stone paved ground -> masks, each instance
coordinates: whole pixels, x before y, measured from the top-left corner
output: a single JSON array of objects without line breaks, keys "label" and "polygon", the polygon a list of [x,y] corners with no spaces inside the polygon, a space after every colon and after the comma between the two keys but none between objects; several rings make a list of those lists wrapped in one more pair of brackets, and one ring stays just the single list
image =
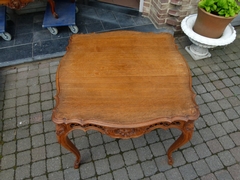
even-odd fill
[{"label": "stone paved ground", "polygon": [[180,133],[178,130],[155,130],[144,136],[135,139],[123,140],[113,139],[94,131],[82,132],[76,131],[69,135],[81,152],[82,156],[81,166],[78,170],[73,169],[74,156],[60,146],[57,142],[55,135],[55,128],[51,120],[51,110],[54,106],[55,84],[55,73],[60,59],[53,59],[0,69],[0,163],[0,180],[32,179],[37,180],[60,180],[64,179],[69,180],[88,179],[109,180],[113,179],[118,180],[138,179],[157,180],[200,179],[205,180],[213,179],[225,180],[240,180],[240,36],[230,45],[224,48],[211,49],[212,57],[204,60],[194,61],[184,50],[185,45],[191,44],[186,36],[177,36],[176,41],[180,51],[187,60],[191,70],[193,79],[193,88],[197,95],[196,99],[201,111],[201,115],[195,124],[195,132],[191,141],[172,154],[175,161],[173,167],[167,164],[166,150]]}]

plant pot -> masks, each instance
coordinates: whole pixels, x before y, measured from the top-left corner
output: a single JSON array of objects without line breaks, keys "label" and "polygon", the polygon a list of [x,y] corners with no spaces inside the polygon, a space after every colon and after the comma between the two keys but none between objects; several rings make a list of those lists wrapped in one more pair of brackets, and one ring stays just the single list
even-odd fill
[{"label": "plant pot", "polygon": [[218,16],[207,12],[203,9],[198,7],[198,12],[197,17],[195,23],[193,27],[193,31],[200,35],[211,38],[220,38],[222,35],[224,31],[227,26],[237,15],[233,17],[229,17],[227,18],[222,16]]}]

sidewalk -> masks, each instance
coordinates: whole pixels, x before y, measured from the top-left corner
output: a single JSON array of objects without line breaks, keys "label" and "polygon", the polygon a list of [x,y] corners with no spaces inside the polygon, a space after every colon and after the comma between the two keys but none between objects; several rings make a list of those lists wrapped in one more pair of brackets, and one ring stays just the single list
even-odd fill
[{"label": "sidewalk", "polygon": [[[13,66],[0,69],[0,115],[1,119],[0,124],[0,180],[32,179],[37,180],[76,180],[80,179],[103,180],[124,180],[133,179],[156,180],[200,179],[205,180],[213,179],[240,180],[240,36],[231,44],[224,48],[218,48],[211,50],[212,57],[204,60],[194,61],[183,48],[191,43],[185,35],[175,37],[180,51],[186,59],[192,72],[194,90],[197,94],[196,100],[200,108],[201,115],[195,124],[195,130],[192,140],[181,148],[172,154],[175,162],[172,167],[167,164],[166,150],[181,133],[173,129],[165,131],[160,129],[135,139],[123,140],[110,138],[95,131],[83,132],[79,130],[69,135],[80,150],[82,156],[81,165],[77,170],[73,169],[74,156],[59,145],[56,139],[54,125],[51,121],[51,111],[54,106],[54,96],[56,92],[55,83],[55,74],[60,58],[52,59]],[[239,35],[240,28],[236,29]]]}]

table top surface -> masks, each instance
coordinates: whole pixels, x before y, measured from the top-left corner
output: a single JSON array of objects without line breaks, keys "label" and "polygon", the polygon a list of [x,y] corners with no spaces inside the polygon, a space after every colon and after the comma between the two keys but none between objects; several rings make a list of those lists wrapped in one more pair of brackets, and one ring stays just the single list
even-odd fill
[{"label": "table top surface", "polygon": [[103,33],[97,34],[73,35],[70,40],[67,52],[60,62],[57,72],[56,79],[57,94],[55,98],[56,100],[56,105],[53,111],[53,121],[58,124],[63,123],[76,123],[84,125],[90,123],[103,126],[114,127],[139,127],[163,121],[172,122],[176,120],[181,120],[185,121],[198,119],[199,113],[198,107],[195,101],[195,95],[192,90],[191,75],[188,65],[183,57],[178,51],[172,35],[163,33],[164,34],[145,33],[126,31],[116,31],[114,32]]}]

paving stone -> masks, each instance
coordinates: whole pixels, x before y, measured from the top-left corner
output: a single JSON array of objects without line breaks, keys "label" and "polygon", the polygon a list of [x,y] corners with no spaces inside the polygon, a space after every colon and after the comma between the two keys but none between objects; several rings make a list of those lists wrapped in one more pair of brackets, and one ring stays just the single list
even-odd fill
[{"label": "paving stone", "polygon": [[167,179],[182,180],[183,179],[178,169],[176,168],[172,168],[174,169],[171,169],[167,171],[164,173],[167,178]]},{"label": "paving stone", "polygon": [[120,149],[118,143],[115,141],[105,144],[106,151],[108,155],[114,154],[118,154],[120,151]]},{"label": "paving stone", "polygon": [[162,172],[172,168],[173,167],[168,164],[168,160],[166,156],[160,156],[162,157],[155,158],[155,161],[159,171]]},{"label": "paving stone", "polygon": [[239,139],[240,135],[240,132],[237,132],[230,134],[230,136],[234,143],[238,146],[240,145],[240,137]]},{"label": "paving stone", "polygon": [[38,160],[44,160],[46,157],[46,151],[45,146],[43,146],[41,147],[36,148],[32,149],[31,148],[32,162],[40,161]]},{"label": "paving stone", "polygon": [[68,169],[68,168],[72,169],[75,161],[75,156],[71,153],[67,153],[69,154],[65,154],[61,156],[62,164],[63,169]]},{"label": "paving stone", "polygon": [[169,139],[173,137],[170,130],[168,129],[169,130],[159,129],[157,131],[162,142],[163,141]]},{"label": "paving stone", "polygon": [[195,99],[196,103],[199,105],[204,104],[204,102],[203,98],[199,95],[197,95]]},{"label": "paving stone", "polygon": [[110,172],[109,164],[107,159],[101,159],[103,160],[98,160],[94,162],[97,174],[99,175],[104,174]]},{"label": "paving stone", "polygon": [[156,143],[150,145],[150,148],[152,152],[155,157],[161,156],[166,154],[166,152],[162,143],[160,142]]},{"label": "paving stone", "polygon": [[185,149],[182,151],[185,158],[187,162],[193,162],[199,159],[199,158],[195,150],[193,149],[195,148],[190,147],[186,149]]},{"label": "paving stone", "polygon": [[141,147],[146,146],[147,142],[144,136],[141,136],[137,138],[133,138],[132,140],[135,148],[137,148]]},{"label": "paving stone", "polygon": [[213,154],[214,154],[223,150],[223,148],[219,141],[216,139],[212,139],[214,140],[211,140],[207,142],[206,143]]},{"label": "paving stone", "polygon": [[3,121],[4,127],[3,125],[3,130],[7,130],[16,128],[16,118],[9,118],[11,119],[7,119]]},{"label": "paving stone", "polygon": [[32,103],[40,101],[40,93],[35,93],[37,94],[33,94],[29,95],[29,103],[31,103],[32,105]]},{"label": "paving stone", "polygon": [[19,106],[28,104],[28,96],[20,96],[22,97],[18,97],[17,100],[17,106]]},{"label": "paving stone", "polygon": [[16,180],[20,180],[30,178],[30,166],[28,163],[27,165],[21,166],[16,168],[15,177]]},{"label": "paving stone", "polygon": [[43,119],[43,113],[41,112],[36,112],[38,113],[34,113],[30,115],[30,123],[32,124],[41,123]]},{"label": "paving stone", "polygon": [[158,170],[154,160],[150,160],[152,161],[146,161],[142,163],[141,164],[141,165],[144,175],[148,177],[154,175]]},{"label": "paving stone", "polygon": [[231,133],[237,131],[237,129],[231,121],[226,122],[222,123],[223,128],[224,128],[227,133]]},{"label": "paving stone", "polygon": [[29,87],[29,94],[33,94],[41,92],[40,91],[40,86],[38,85],[33,85]]},{"label": "paving stone", "polygon": [[239,116],[234,109],[228,109],[226,110],[225,111],[225,112],[228,118],[230,119],[234,119],[239,118]]},{"label": "paving stone", "polygon": [[208,115],[204,115],[203,118],[205,122],[206,122],[208,126],[211,126],[218,123],[215,117],[211,114],[206,114]]},{"label": "paving stone", "polygon": [[[216,88],[218,89],[222,89],[226,87],[223,83],[222,81],[218,80],[219,81],[214,81],[213,83]],[[216,75],[218,79],[219,79],[217,75]]]},{"label": "paving stone", "polygon": [[215,138],[215,136],[211,129],[207,127],[207,128],[199,130],[199,132],[205,141],[208,141]]},{"label": "paving stone", "polygon": [[49,173],[48,175],[48,179],[51,180],[63,180],[64,179],[63,174],[63,172],[61,171],[56,171],[58,172]]},{"label": "paving stone", "polygon": [[13,180],[14,178],[14,169],[10,169],[2,171],[0,173],[0,179],[9,180]]},{"label": "paving stone", "polygon": [[97,133],[99,132],[89,135],[89,141],[91,146],[96,146],[104,143],[103,142],[103,141],[101,133]]},{"label": "paving stone", "polygon": [[29,105],[29,112],[32,113],[40,112],[41,110],[41,106],[40,102],[35,102],[37,103],[32,103],[30,107]]},{"label": "paving stone", "polygon": [[41,123],[36,123],[38,124],[34,124],[30,126],[30,134],[33,136],[38,134],[43,133],[43,124]]},{"label": "paving stone", "polygon": [[[50,83],[41,84],[40,88],[41,86],[41,91],[44,95],[45,92],[47,92],[51,94],[52,86],[53,85],[49,82]],[[46,95],[48,95],[47,93]]]},{"label": "paving stone", "polygon": [[22,88],[18,88],[16,93],[17,93],[18,98],[20,96],[28,95],[28,87],[20,87]]},{"label": "paving stone", "polygon": [[158,174],[151,176],[151,180],[166,180],[166,178],[164,174],[162,173],[158,173]]},{"label": "paving stone", "polygon": [[124,152],[123,154],[124,160],[126,165],[130,165],[134,164],[138,161],[138,157],[136,151],[130,150],[132,151]]},{"label": "paving stone", "polygon": [[29,153],[31,153],[29,149],[28,151],[24,151],[24,152],[17,153],[17,160],[16,158],[17,162],[17,166],[25,165],[26,164],[30,164],[31,160],[31,154]]},{"label": "paving stone", "polygon": [[[52,121],[48,121],[43,123],[44,125],[44,132],[48,132],[55,131],[55,125]],[[80,130],[79,132],[81,132]],[[75,130],[75,132],[76,132],[76,131]]]},{"label": "paving stone", "polygon": [[24,127],[19,127],[17,130],[16,135],[17,133],[17,139],[21,139],[24,138],[29,137],[30,133],[29,132],[29,127],[27,126],[22,126]]},{"label": "paving stone", "polygon": [[224,136],[223,136],[219,138],[219,141],[222,145],[224,149],[230,149],[234,147],[236,145],[234,143],[228,135]]},{"label": "paving stone", "polygon": [[152,131],[149,133],[145,134],[145,137],[149,145],[150,144],[160,141],[159,140],[159,138],[156,131]]},{"label": "paving stone", "polygon": [[240,172],[239,168],[240,170],[240,165],[239,164],[235,164],[235,165],[228,167],[227,169],[233,178],[235,180],[239,180],[240,178],[240,173],[238,172]]},{"label": "paving stone", "polygon": [[215,100],[223,99],[224,97],[224,95],[218,90],[210,92],[212,96],[213,96]]},{"label": "paving stone", "polygon": [[228,100],[231,104],[231,105],[235,107],[235,106],[239,106],[240,104],[240,100],[236,97],[229,97]]},{"label": "paving stone", "polygon": [[60,157],[54,157],[56,158],[47,159],[47,170],[48,172],[52,172],[57,171],[61,169],[61,161]]},{"label": "paving stone", "polygon": [[3,119],[15,118],[15,114],[16,112],[15,108],[11,108],[7,109],[4,109],[3,112]]},{"label": "paving stone", "polygon": [[44,135],[42,134],[34,136],[32,138],[32,145],[35,149],[35,147],[43,146],[45,143]]},{"label": "paving stone", "polygon": [[127,169],[129,177],[131,180],[136,179],[142,179],[144,176],[142,172],[142,170],[139,164],[134,164],[136,165],[128,166]]},{"label": "paving stone", "polygon": [[94,166],[92,162],[88,162],[90,163],[81,164],[80,169],[80,174],[82,179],[85,179],[95,176],[96,173],[95,170]]},{"label": "paving stone", "polygon": [[87,163],[92,161],[91,153],[89,149],[83,149],[85,150],[81,150],[81,152],[80,152],[82,157],[81,158],[81,163]]},{"label": "paving stone", "polygon": [[198,177],[192,165],[190,164],[186,164],[186,165],[179,167],[179,170],[184,180],[188,180],[195,179]]},{"label": "paving stone", "polygon": [[18,106],[17,109],[17,116],[27,115],[29,112],[28,113],[29,108],[28,110],[28,105],[24,105],[22,106]]},{"label": "paving stone", "polygon": [[227,180],[225,179],[229,180],[233,180],[233,179],[229,173],[229,172],[225,170],[222,170],[215,172],[215,174],[218,180]]},{"label": "paving stone", "polygon": [[50,78],[49,75],[44,75],[46,76],[40,76],[39,81],[40,79],[40,84],[42,84],[50,82]]},{"label": "paving stone", "polygon": [[234,147],[236,148],[232,148],[230,151],[236,160],[237,161],[239,162],[240,160],[240,147]]},{"label": "paving stone", "polygon": [[42,92],[41,95],[41,101],[52,100],[53,98],[53,96],[52,91],[48,91],[46,92]]},{"label": "paving stone", "polygon": [[213,172],[224,168],[223,164],[222,163],[218,157],[219,156],[214,155],[213,156],[207,157],[205,160],[210,168]]},{"label": "paving stone", "polygon": [[199,117],[197,120],[197,121],[194,122],[194,125],[197,129],[201,129],[206,127],[205,119],[204,121],[203,118]]},{"label": "paving stone", "polygon": [[60,148],[60,144],[59,143],[56,143],[48,145],[46,147],[46,152],[47,158],[51,158],[57,156],[59,156],[61,153]]},{"label": "paving stone", "polygon": [[124,163],[122,155],[118,154],[119,155],[116,155],[109,157],[110,166],[112,170],[114,170],[122,168],[124,165]]},{"label": "paving stone", "polygon": [[41,107],[42,111],[49,110],[53,109],[53,101],[51,100],[47,100],[49,101],[45,101],[41,103]]},{"label": "paving stone", "polygon": [[98,180],[113,180],[113,177],[111,173],[108,173],[100,176],[98,176]]},{"label": "paving stone", "polygon": [[89,148],[89,142],[87,137],[85,136],[84,136],[74,139],[74,143],[78,149],[82,149]]},{"label": "paving stone", "polygon": [[115,180],[129,180],[129,178],[127,172],[125,168],[121,168],[123,169],[119,169],[115,171],[113,171],[113,176]]},{"label": "paving stone", "polygon": [[196,68],[192,69],[193,73],[196,75],[200,75],[204,74],[202,70],[199,68]]},{"label": "paving stone", "polygon": [[215,124],[217,125],[214,125],[210,127],[213,132],[214,133],[216,137],[220,137],[227,134],[226,132],[220,124]]},{"label": "paving stone", "polygon": [[4,143],[5,142],[9,142],[14,140],[16,136],[15,134],[15,130],[14,129],[12,130],[4,131],[3,135],[2,135]]},{"label": "paving stone", "polygon": [[4,107],[5,109],[10,108],[12,108],[16,106],[16,99],[14,98],[10,98],[12,99],[8,99],[4,101]]},{"label": "paving stone", "polygon": [[12,168],[15,166],[16,162],[14,161],[16,161],[15,154],[9,154],[11,155],[6,155],[1,158],[1,168],[2,170]]},{"label": "paving stone", "polygon": [[214,100],[213,96],[209,93],[204,93],[206,94],[202,94],[201,96],[205,103],[206,101],[206,103],[210,102],[214,101]]},{"label": "paving stone", "polygon": [[239,131],[240,129],[240,117],[239,119],[233,120],[234,125],[238,128]]},{"label": "paving stone", "polygon": [[17,151],[22,151],[27,150],[31,148],[31,142],[30,138],[27,138],[23,139],[17,140]]},{"label": "paving stone", "polygon": [[105,149],[103,145],[99,145],[101,146],[92,147],[91,150],[93,160],[98,160],[106,157],[106,154]]},{"label": "paving stone", "polygon": [[198,94],[202,94],[207,92],[207,91],[203,85],[196,85],[198,86],[193,86],[193,87],[197,93]]},{"label": "paving stone", "polygon": [[205,104],[201,104],[203,105],[199,105],[200,114],[203,115],[211,113],[211,111],[209,107]]},{"label": "paving stone", "polygon": [[211,102],[206,104],[208,105],[208,106],[212,112],[216,112],[222,110],[218,103],[216,102]]},{"label": "paving stone", "polygon": [[232,107],[232,106],[227,99],[221,99],[223,100],[219,100],[218,102],[222,109],[227,109]]},{"label": "paving stone", "polygon": [[201,159],[202,160],[197,161],[192,164],[196,172],[199,176],[202,176],[207,174],[210,173],[210,170],[208,166],[205,161]]},{"label": "paving stone", "polygon": [[57,142],[57,140],[56,133],[54,132],[48,132],[50,133],[45,133],[45,138],[46,144],[52,144]]},{"label": "paving stone", "polygon": [[212,173],[205,175],[201,177],[201,180],[211,180],[209,179],[213,180],[217,180],[217,179],[213,173]]},{"label": "paving stone", "polygon": [[50,74],[49,73],[49,67],[47,67],[43,68],[39,67],[39,71],[37,72],[39,72],[39,76],[42,76]]},{"label": "paving stone", "polygon": [[235,159],[230,152],[231,151],[225,151],[218,153],[218,156],[224,165],[227,166],[234,165],[232,164],[236,163],[236,160]]},{"label": "paving stone", "polygon": [[229,88],[225,88],[220,90],[225,97],[230,97],[234,94],[232,92]]},{"label": "paving stone", "polygon": [[200,158],[204,158],[210,156],[212,154],[208,148],[205,143],[201,143],[203,144],[196,145],[194,148]]},{"label": "paving stone", "polygon": [[214,117],[215,116],[219,123],[220,121],[220,123],[223,122],[228,121],[228,117],[224,114],[226,113],[224,113],[220,111],[220,112],[213,113]]},{"label": "paving stone", "polygon": [[80,179],[80,177],[79,172],[72,168],[68,168],[70,169],[65,169],[64,171],[64,175],[65,179]]},{"label": "paving stone", "polygon": [[133,150],[133,144],[131,139],[126,139],[128,140],[122,139],[121,139],[118,141],[119,145],[119,146],[122,152],[131,150],[132,148]]},{"label": "paving stone", "polygon": [[[33,78],[28,78],[27,81],[27,86],[29,86],[29,87],[38,85],[39,82],[38,77],[31,77]],[[35,90],[33,90],[32,92],[33,94]]]},{"label": "paving stone", "polygon": [[147,145],[146,147],[142,147],[137,149],[137,153],[140,161],[143,161],[152,159],[153,156],[149,147]]}]

